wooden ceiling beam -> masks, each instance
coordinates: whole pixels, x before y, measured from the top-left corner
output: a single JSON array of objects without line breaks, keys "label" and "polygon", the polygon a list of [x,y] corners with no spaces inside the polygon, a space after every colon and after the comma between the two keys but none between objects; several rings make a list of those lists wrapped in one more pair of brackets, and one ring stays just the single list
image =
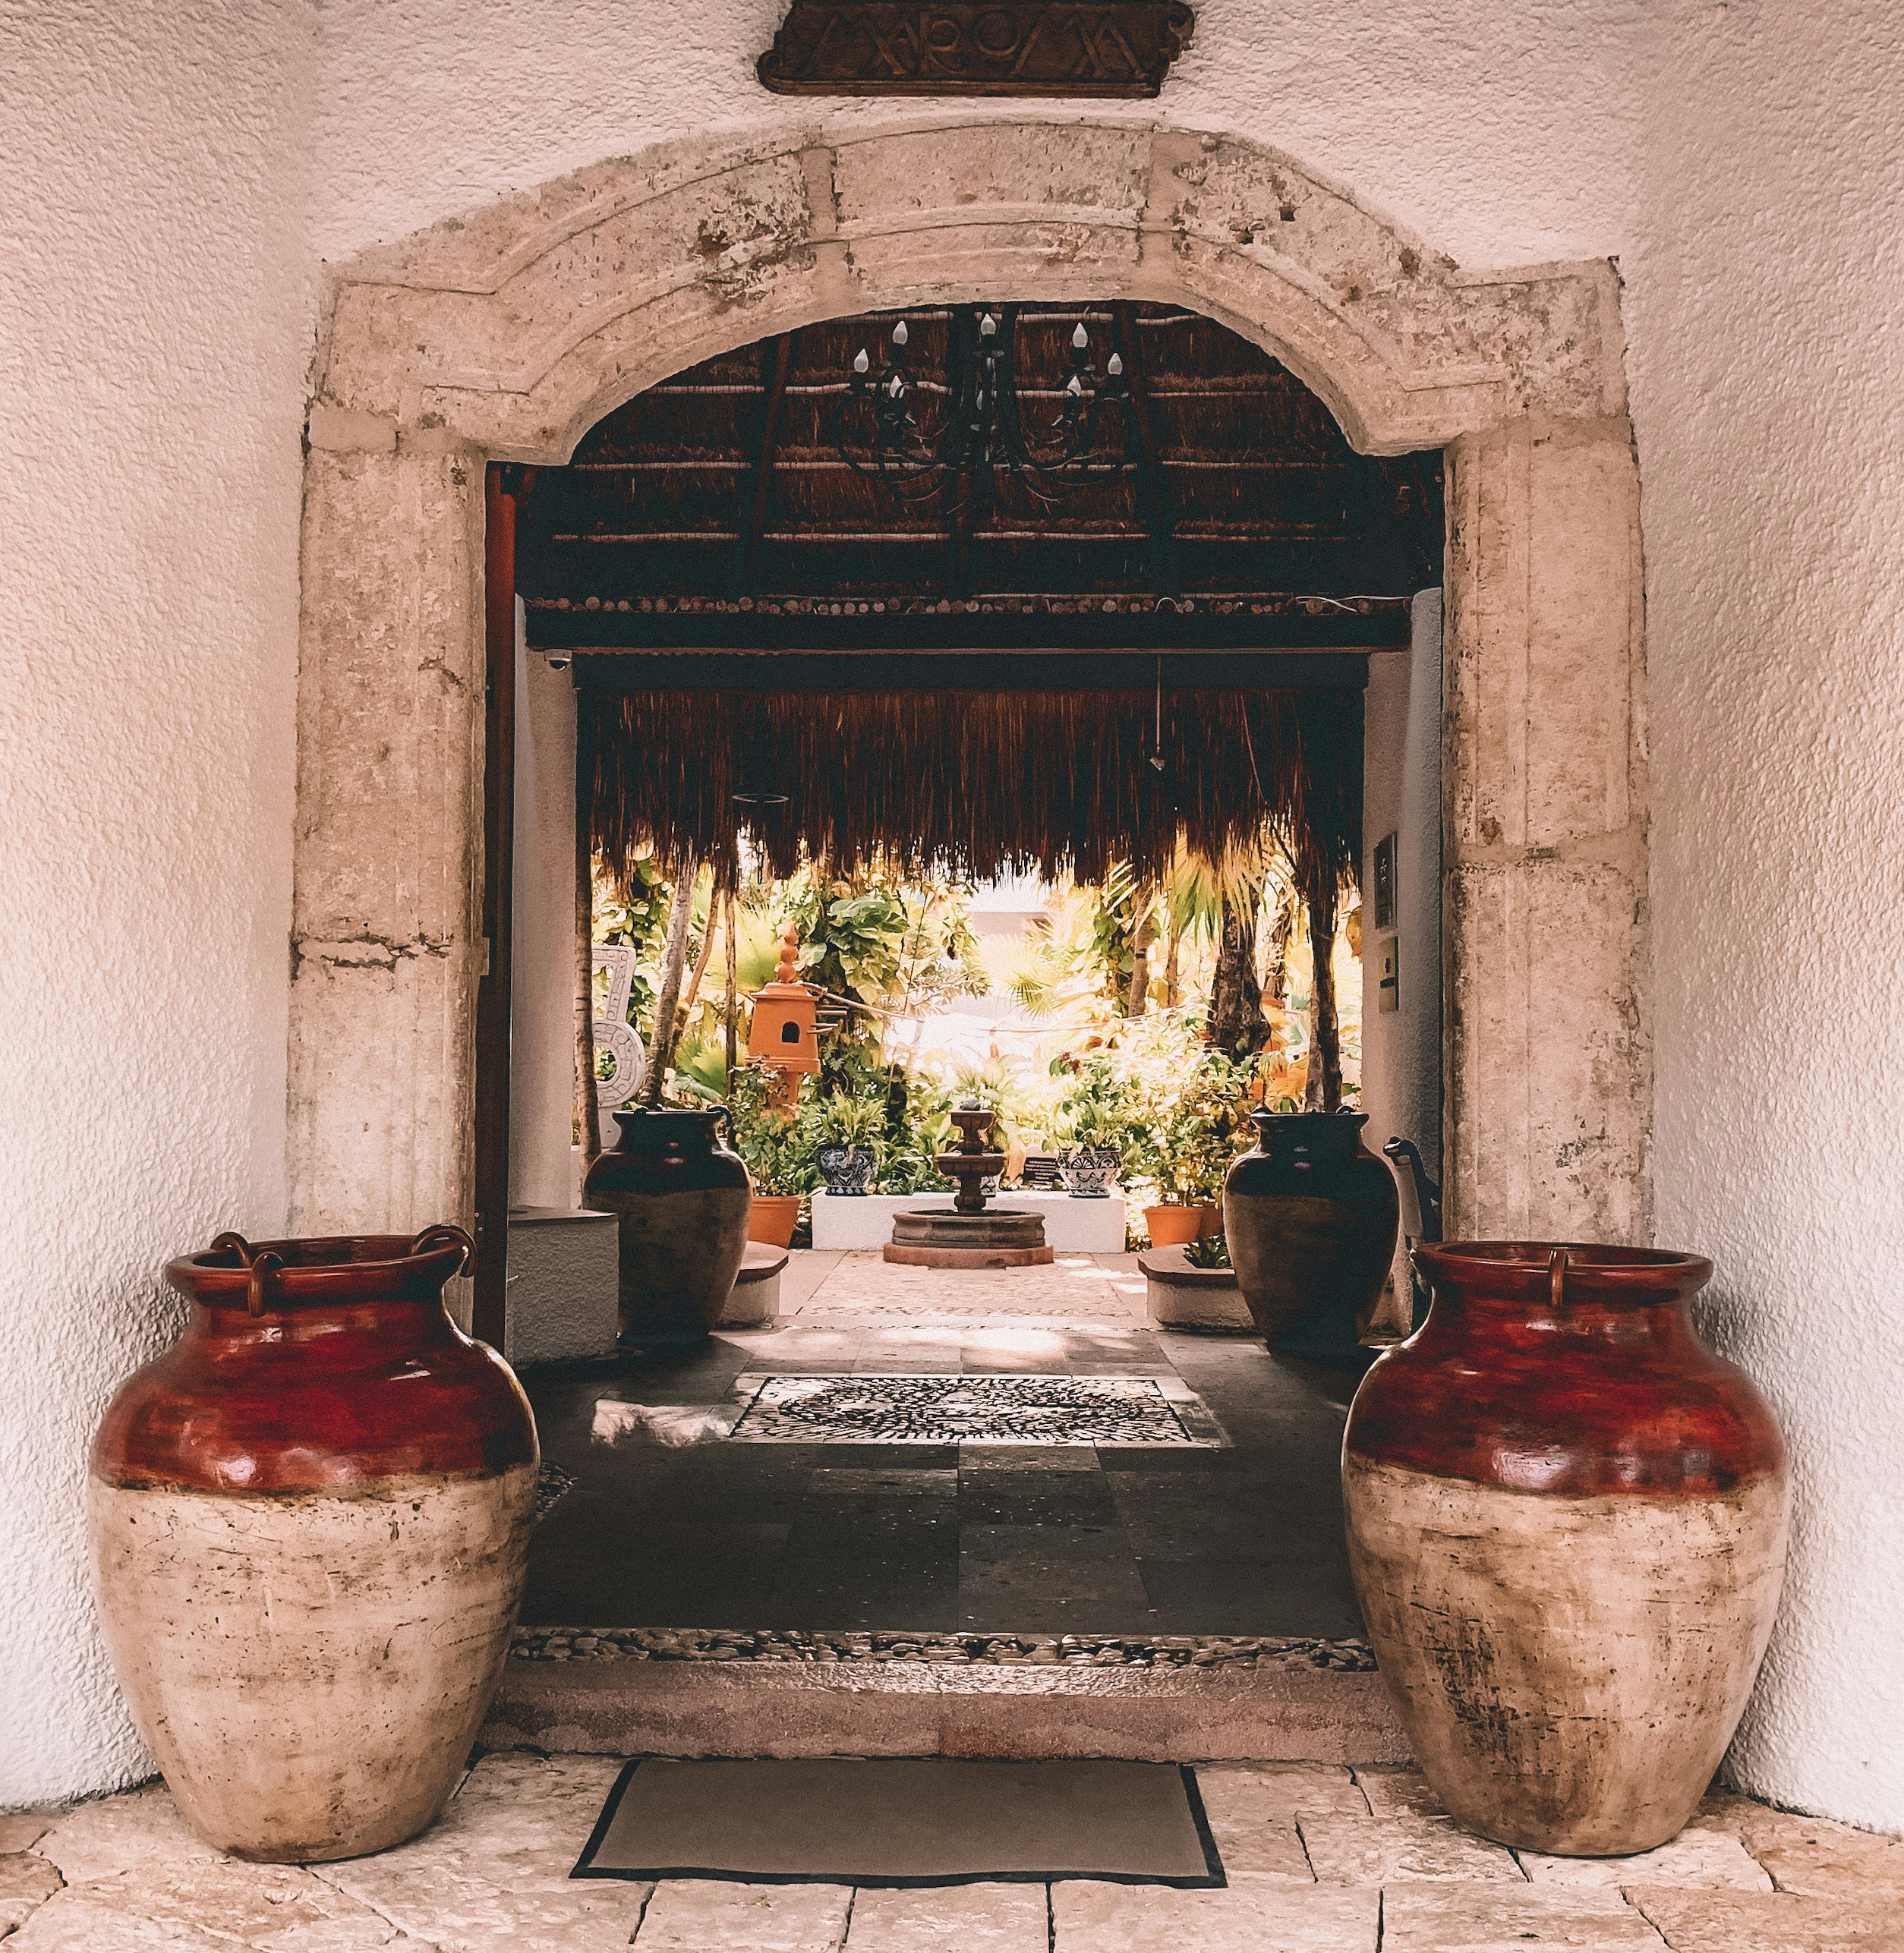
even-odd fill
[{"label": "wooden ceiling beam", "polygon": [[1111,307],[1117,349],[1123,355],[1139,447],[1139,465],[1136,481],[1140,511],[1148,532],[1151,582],[1156,597],[1174,600],[1181,595],[1181,581],[1176,541],[1174,508],[1170,484],[1159,459],[1159,446],[1133,304],[1120,300]]},{"label": "wooden ceiling beam", "polygon": [[798,332],[776,335],[764,352],[766,385],[758,445],[750,476],[739,499],[742,510],[724,579],[731,595],[751,594],[755,566],[769,496],[774,457],[778,443],[790,370]]}]

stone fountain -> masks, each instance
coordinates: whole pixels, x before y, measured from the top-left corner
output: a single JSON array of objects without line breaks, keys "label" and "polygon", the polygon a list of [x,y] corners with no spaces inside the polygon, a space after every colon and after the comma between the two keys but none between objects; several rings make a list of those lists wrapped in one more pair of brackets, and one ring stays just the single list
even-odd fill
[{"label": "stone fountain", "polygon": [[887,1262],[938,1268],[995,1268],[1050,1264],[1054,1252],[1045,1243],[1042,1215],[1035,1211],[988,1207],[984,1182],[1002,1173],[1006,1156],[988,1148],[995,1115],[991,1110],[969,1104],[954,1110],[950,1116],[961,1134],[958,1150],[935,1156],[934,1164],[959,1186],[952,1208],[904,1211],[894,1216],[892,1239],[882,1251]]}]

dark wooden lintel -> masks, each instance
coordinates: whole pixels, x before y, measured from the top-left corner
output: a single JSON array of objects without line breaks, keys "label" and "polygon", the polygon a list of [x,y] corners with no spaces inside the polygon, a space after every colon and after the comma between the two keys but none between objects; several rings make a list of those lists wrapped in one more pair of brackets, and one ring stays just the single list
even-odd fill
[{"label": "dark wooden lintel", "polygon": [[1342,650],[1151,652],[754,653],[588,650],[573,654],[572,672],[577,689],[589,692],[658,690],[829,691],[1134,691],[1201,689],[1361,689],[1367,683],[1368,654]]},{"label": "dark wooden lintel", "polygon": [[1127,650],[1172,654],[1198,650],[1380,650],[1405,648],[1410,641],[1410,616],[1404,604],[1377,609],[1294,612],[1269,616],[1079,612],[1058,616],[1041,612],[775,616],[755,611],[708,614],[531,608],[528,641],[533,650],[845,653],[1005,650],[1026,654]]}]

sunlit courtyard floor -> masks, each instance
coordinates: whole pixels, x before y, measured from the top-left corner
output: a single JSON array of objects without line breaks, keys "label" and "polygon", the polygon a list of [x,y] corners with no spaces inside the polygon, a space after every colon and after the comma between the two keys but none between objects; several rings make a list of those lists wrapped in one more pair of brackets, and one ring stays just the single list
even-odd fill
[{"label": "sunlit courtyard floor", "polygon": [[[875,1253],[801,1253],[786,1271],[780,1324],[758,1332],[723,1331],[700,1349],[620,1366],[547,1370],[528,1376],[547,1460],[574,1479],[537,1531],[522,1620],[531,1624],[902,1630],[1025,1634],[1354,1636],[1360,1629],[1342,1545],[1336,1461],[1351,1378],[1272,1356],[1253,1338],[1162,1331],[1148,1324],[1134,1257],[1067,1255],[1048,1268],[948,1271],[888,1266]],[[726,1435],[752,1380],[780,1375],[1148,1378],[1180,1406],[1190,1441],[1171,1443],[761,1443]]]}]

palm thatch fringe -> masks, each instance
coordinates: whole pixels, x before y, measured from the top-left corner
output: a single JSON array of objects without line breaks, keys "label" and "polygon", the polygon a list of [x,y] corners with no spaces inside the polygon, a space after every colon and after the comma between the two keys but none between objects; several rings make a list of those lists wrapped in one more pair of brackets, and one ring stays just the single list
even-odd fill
[{"label": "palm thatch fringe", "polygon": [[1181,689],[1158,695],[1148,690],[761,693],[656,690],[580,695],[583,751],[592,752],[593,843],[612,883],[648,847],[665,862],[708,861],[723,891],[739,878],[742,830],[767,872],[784,877],[810,858],[843,870],[877,858],[928,871],[979,880],[1013,871],[1100,881],[1118,862],[1150,885],[1167,876],[1181,842],[1213,865],[1256,853],[1265,832],[1285,849],[1305,886],[1353,878],[1360,846],[1363,701],[1358,689]]}]

